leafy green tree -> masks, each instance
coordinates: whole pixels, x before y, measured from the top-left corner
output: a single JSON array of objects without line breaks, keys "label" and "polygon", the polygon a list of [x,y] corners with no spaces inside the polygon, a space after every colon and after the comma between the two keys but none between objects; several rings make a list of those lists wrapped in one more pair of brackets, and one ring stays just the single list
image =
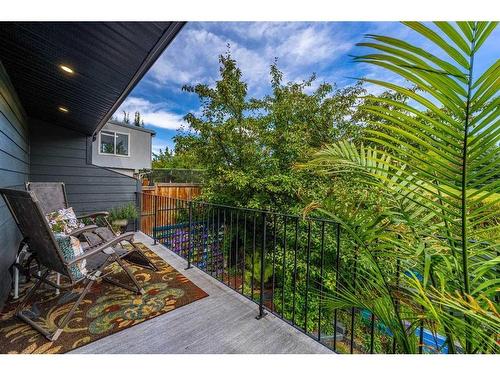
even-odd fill
[{"label": "leafy green tree", "polygon": [[190,153],[207,171],[203,191],[203,199],[224,204],[265,208],[280,211],[298,210],[305,202],[324,195],[327,187],[322,178],[295,168],[296,164],[308,160],[317,149],[326,142],[344,138],[354,139],[358,137],[362,130],[360,114],[355,110],[359,95],[364,92],[361,83],[345,88],[337,89],[326,83],[320,84],[315,90],[311,89],[315,79],[314,75],[302,82],[284,83],[282,73],[275,62],[270,68],[271,93],[260,99],[248,98],[246,85],[242,79],[242,74],[235,60],[228,53],[220,58],[220,77],[213,87],[206,85],[185,86],[184,91],[198,95],[202,107],[201,115],[189,114],[184,118],[190,127],[184,133],[175,137],[176,151]]},{"label": "leafy green tree", "polygon": [[208,179],[204,185],[205,198],[214,201],[223,202],[230,204],[244,203],[248,202],[248,186],[259,171],[260,150],[256,141],[256,128],[254,122],[244,115],[248,109],[247,94],[247,85],[241,81],[241,72],[229,54],[220,57],[221,66],[220,71],[221,78],[212,89],[209,85],[184,86],[183,91],[198,94],[202,107],[202,116],[197,116],[190,113],[184,117],[189,126],[188,131],[175,137],[176,147],[183,153],[192,153],[199,162],[206,168]]},{"label": "leafy green tree", "polygon": [[124,111],[123,112],[123,117],[122,122],[125,124],[130,124],[130,117],[128,112]]},{"label": "leafy green tree", "polygon": [[172,150],[171,152],[167,146],[164,151],[161,148],[158,153],[153,153],[152,158],[152,167],[153,169],[164,168],[173,168],[173,164],[174,154]]},{"label": "leafy green tree", "polygon": [[136,111],[134,114],[134,125],[140,127],[144,127],[144,121],[141,117],[141,116],[140,112]]}]

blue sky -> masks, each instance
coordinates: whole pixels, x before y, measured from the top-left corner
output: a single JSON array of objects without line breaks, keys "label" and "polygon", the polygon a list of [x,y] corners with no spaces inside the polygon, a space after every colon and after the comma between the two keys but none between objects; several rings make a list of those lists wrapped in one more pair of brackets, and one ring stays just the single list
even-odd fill
[{"label": "blue sky", "polygon": [[[250,96],[259,97],[269,92],[269,67],[277,57],[278,65],[284,73],[285,81],[301,81],[314,72],[318,76],[316,84],[323,82],[335,83],[340,87],[355,83],[350,77],[366,77],[396,81],[400,80],[386,72],[366,64],[353,64],[351,56],[364,52],[354,45],[363,40],[365,34],[380,34],[399,38],[409,42],[416,42],[420,46],[429,46],[429,51],[434,53],[427,42],[407,27],[396,22],[190,22],[181,31],[175,39],[131,93],[115,115],[121,120],[123,110],[132,113],[140,110],[146,127],[155,130],[157,134],[153,141],[153,153],[166,147],[173,148],[172,138],[183,124],[183,117],[186,113],[199,111],[199,103],[196,95],[181,91],[183,84],[206,83],[212,85],[219,75],[218,56],[226,52],[227,44],[231,44],[231,54],[237,61],[242,71],[243,79],[247,82]],[[476,58],[478,71],[500,57],[500,28],[497,28]],[[380,88],[370,85],[366,88],[373,93],[380,92]]]}]

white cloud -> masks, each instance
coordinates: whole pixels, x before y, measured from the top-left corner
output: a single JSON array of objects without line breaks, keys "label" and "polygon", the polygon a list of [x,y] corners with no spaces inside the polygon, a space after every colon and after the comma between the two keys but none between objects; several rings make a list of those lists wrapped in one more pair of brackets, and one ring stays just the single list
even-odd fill
[{"label": "white cloud", "polygon": [[178,86],[201,83],[212,84],[218,77],[219,67],[218,56],[227,52],[227,44],[231,45],[231,53],[238,63],[251,95],[260,95],[266,92],[269,85],[269,68],[277,56],[279,66],[287,77],[307,75],[327,64],[331,64],[337,57],[354,46],[354,42],[347,38],[340,25],[333,27],[326,23],[267,22],[227,22],[223,23],[189,23],[150,70],[149,76],[155,83]]},{"label": "white cloud", "polygon": [[165,111],[161,110],[160,111],[147,113],[146,111],[143,116],[141,111],[141,115],[144,119],[144,123],[158,128],[176,130],[180,128],[183,123],[183,116]]},{"label": "white cloud", "polygon": [[224,40],[206,30],[188,29],[184,29],[181,33],[152,67],[150,73],[153,79],[161,83],[172,83],[178,85],[208,82],[208,78],[217,76],[217,58],[219,54],[224,52],[226,48],[226,44]]},{"label": "white cloud", "polygon": [[278,36],[283,36],[284,31],[290,32],[300,27],[300,23],[290,22],[224,22],[219,25],[219,28],[222,32],[234,34],[237,38],[245,40],[261,40],[264,38],[268,39],[275,38]]},{"label": "white cloud", "polygon": [[285,40],[277,49],[278,55],[283,57],[288,64],[302,67],[307,66],[311,66],[322,63],[326,60],[330,63],[334,61],[339,54],[347,51],[353,47],[353,43],[338,40],[329,28],[319,25],[313,25],[298,31]]},{"label": "white cloud", "polygon": [[123,111],[130,113],[132,117],[136,111],[139,111],[145,124],[154,127],[163,129],[176,130],[180,128],[184,123],[183,116],[164,109],[165,103],[153,103],[143,98],[135,97],[128,97],[116,112],[119,119]]}]

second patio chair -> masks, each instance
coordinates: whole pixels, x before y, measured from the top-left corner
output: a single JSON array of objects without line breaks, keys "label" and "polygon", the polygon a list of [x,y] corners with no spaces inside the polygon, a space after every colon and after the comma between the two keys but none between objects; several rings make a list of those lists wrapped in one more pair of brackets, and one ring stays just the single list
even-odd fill
[{"label": "second patio chair", "polygon": [[[69,208],[67,197],[65,184],[62,182],[26,182],[26,190],[34,192],[40,202],[41,207],[45,215],[58,210]],[[117,237],[117,236],[107,219],[109,213],[105,211],[100,211],[77,216],[78,220],[87,219],[99,227],[94,230],[83,233],[82,236],[90,246],[96,246]],[[121,252],[128,252],[123,258],[132,263],[155,271],[159,270],[157,268],[131,240],[126,241],[132,249],[128,250],[122,247]]]}]

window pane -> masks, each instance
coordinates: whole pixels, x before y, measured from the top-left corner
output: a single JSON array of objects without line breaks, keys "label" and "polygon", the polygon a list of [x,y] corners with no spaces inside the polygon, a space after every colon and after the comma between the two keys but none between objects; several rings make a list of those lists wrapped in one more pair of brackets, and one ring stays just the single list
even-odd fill
[{"label": "window pane", "polygon": [[116,154],[123,155],[129,155],[128,144],[128,135],[126,134],[117,134],[116,137]]},{"label": "window pane", "polygon": [[101,153],[105,153],[114,154],[114,133],[102,132],[101,133]]}]

